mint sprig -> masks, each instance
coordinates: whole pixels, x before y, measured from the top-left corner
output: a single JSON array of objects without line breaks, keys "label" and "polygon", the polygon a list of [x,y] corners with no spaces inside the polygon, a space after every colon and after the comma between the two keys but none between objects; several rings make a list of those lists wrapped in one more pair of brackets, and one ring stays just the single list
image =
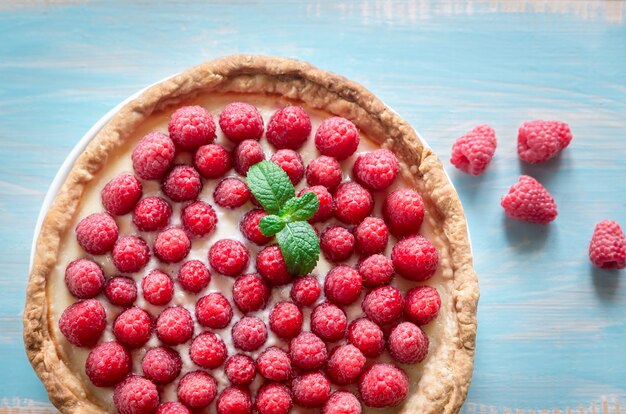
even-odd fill
[{"label": "mint sprig", "polygon": [[247,173],[246,181],[249,188],[257,200],[266,211],[271,214],[277,214],[289,200],[295,196],[295,189],[285,171],[272,162],[268,161],[262,161],[252,166],[251,166]]}]

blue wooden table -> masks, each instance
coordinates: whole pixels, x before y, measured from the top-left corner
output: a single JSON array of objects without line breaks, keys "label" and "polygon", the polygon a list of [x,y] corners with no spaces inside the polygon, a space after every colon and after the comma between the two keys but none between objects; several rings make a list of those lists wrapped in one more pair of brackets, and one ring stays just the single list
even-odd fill
[{"label": "blue wooden table", "polygon": [[[51,410],[44,389],[29,366],[23,350],[21,319],[33,227],[45,193],[62,161],[85,131],[116,103],[146,85],[205,60],[231,53],[269,54],[299,58],[362,83],[415,126],[447,164],[453,139],[481,122],[494,126],[499,142],[496,157],[485,175],[476,178],[448,169],[462,199],[469,220],[481,288],[478,341],[473,382],[464,413],[619,412],[626,410],[626,273],[593,270],[585,253],[595,222],[610,217],[626,225],[626,2],[617,1],[456,1],[416,0],[406,1],[220,2],[212,5],[186,2],[164,4],[108,2],[1,0],[0,5],[0,401],[0,413],[18,406],[39,412]],[[536,177],[550,190],[559,204],[559,217],[551,226],[541,227],[505,220],[498,199],[522,172]],[[537,118],[565,120],[573,128],[574,142],[558,159],[533,167],[519,163],[515,151],[517,127],[524,121]]]}]

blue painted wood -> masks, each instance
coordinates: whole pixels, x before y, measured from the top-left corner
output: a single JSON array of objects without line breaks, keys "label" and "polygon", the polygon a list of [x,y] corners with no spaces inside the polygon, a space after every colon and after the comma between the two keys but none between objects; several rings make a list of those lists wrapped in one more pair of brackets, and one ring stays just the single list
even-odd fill
[{"label": "blue painted wood", "polygon": [[[585,253],[595,221],[611,217],[626,226],[626,98],[626,3],[619,1],[454,1],[416,0],[406,1],[222,2],[210,5],[199,2],[156,4],[152,2],[32,2],[3,1],[0,5],[0,364],[0,405],[45,407],[46,393],[27,363],[21,340],[21,319],[32,231],[45,191],[65,156],[90,125],[127,95],[159,79],[210,58],[241,52],[295,57],[342,74],[367,86],[416,127],[447,164],[453,139],[480,122],[494,126],[500,143],[493,163],[482,177],[470,177],[448,168],[465,206],[470,225],[481,286],[476,372],[464,412],[525,412],[532,410],[619,412],[626,398],[626,275],[592,269]],[[558,200],[560,214],[556,222],[545,228],[505,220],[498,199],[522,172],[538,178]],[[570,123],[575,139],[562,156],[546,164],[532,167],[519,163],[515,151],[516,129],[524,120],[553,117]]]}]

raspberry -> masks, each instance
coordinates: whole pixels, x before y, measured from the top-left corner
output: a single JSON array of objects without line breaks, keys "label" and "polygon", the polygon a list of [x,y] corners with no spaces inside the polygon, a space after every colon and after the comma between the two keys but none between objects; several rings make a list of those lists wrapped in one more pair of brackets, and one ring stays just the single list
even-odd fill
[{"label": "raspberry", "polygon": [[123,307],[131,307],[137,298],[137,287],[133,279],[127,277],[117,276],[108,280],[104,288],[104,294],[111,304]]},{"label": "raspberry", "polygon": [[304,163],[299,153],[289,149],[282,149],[277,151],[271,158],[271,160],[285,171],[294,186],[298,184],[302,179],[304,175]]},{"label": "raspberry", "polygon": [[153,231],[162,229],[168,225],[172,214],[172,209],[168,202],[162,198],[158,197],[148,197],[139,201],[135,207],[133,215],[133,222],[138,229],[142,231]]},{"label": "raspberry", "polygon": [[242,388],[234,387],[228,387],[222,391],[221,395],[217,398],[216,406],[217,414],[252,414],[252,404],[249,391]]},{"label": "raspberry", "polygon": [[225,365],[225,372],[228,379],[233,385],[248,385],[254,380],[256,373],[255,363],[249,356],[241,354],[236,354],[227,359]]},{"label": "raspberry", "polygon": [[421,287],[412,288],[406,293],[404,303],[404,312],[407,318],[418,325],[425,325],[437,317],[441,304],[440,296],[435,288],[428,286],[419,286]]},{"label": "raspberry", "polygon": [[108,213],[94,213],[80,220],[75,230],[77,239],[80,246],[87,252],[94,255],[98,255],[103,254],[111,250],[118,237],[118,227],[114,219]]},{"label": "raspberry", "polygon": [[150,414],[155,412],[159,403],[159,393],[155,384],[149,380],[143,377],[135,375],[131,375],[122,382],[116,386],[113,396],[113,401],[116,408],[120,414]]},{"label": "raspberry", "polygon": [[262,309],[266,306],[270,296],[270,289],[259,275],[255,274],[247,274],[238,277],[233,285],[232,294],[234,303],[244,314]]},{"label": "raspberry", "polygon": [[403,299],[399,290],[391,286],[384,286],[375,289],[367,294],[362,304],[362,308],[368,318],[380,325],[385,325],[394,322],[401,316],[403,308]]},{"label": "raspberry", "polygon": [[265,155],[261,146],[256,140],[246,140],[238,144],[233,153],[233,162],[235,171],[242,176],[246,176],[248,171],[251,166],[265,160]]},{"label": "raspberry", "polygon": [[411,364],[423,361],[428,352],[429,341],[427,335],[417,326],[410,322],[402,322],[392,330],[388,340],[388,346],[390,354],[396,361],[407,364]]},{"label": "raspberry", "polygon": [[288,387],[282,384],[276,383],[268,383],[261,388],[257,394],[255,404],[255,408],[259,414],[286,414],[291,410],[292,404],[292,400],[290,391]]},{"label": "raspberry", "polygon": [[367,217],[355,228],[354,233],[356,251],[363,256],[367,256],[383,252],[388,244],[389,234],[387,226],[382,218],[374,217]]},{"label": "raspberry", "polygon": [[202,325],[214,329],[221,329],[226,327],[231,321],[233,313],[232,308],[225,296],[220,293],[209,293],[209,294],[199,299],[196,304],[195,312],[197,321]]},{"label": "raspberry", "polygon": [[102,204],[107,212],[113,215],[123,215],[132,211],[142,195],[142,186],[139,180],[134,176],[130,174],[121,174],[107,183],[101,192]]},{"label": "raspberry", "polygon": [[394,365],[383,363],[377,363],[368,369],[361,377],[359,383],[359,389],[363,403],[367,406],[379,408],[396,406],[406,399],[409,389],[408,377],[404,371]]},{"label": "raspberry", "polygon": [[304,194],[310,192],[315,193],[319,201],[320,205],[317,211],[309,220],[310,223],[313,223],[325,221],[330,218],[331,218],[335,210],[335,204],[332,196],[325,187],[319,185],[302,189],[297,196],[300,197]]},{"label": "raspberry", "polygon": [[323,303],[315,307],[311,315],[311,328],[312,332],[324,340],[330,342],[337,341],[345,337],[347,325],[347,317],[343,310],[333,304],[327,303]]},{"label": "raspberry", "polygon": [[250,104],[241,102],[235,102],[229,104],[224,108],[219,117],[219,124],[222,131],[226,137],[234,143],[238,143],[247,139],[260,140],[264,130],[264,125],[262,117],[256,107]]},{"label": "raspberry", "polygon": [[194,363],[201,367],[212,369],[220,367],[224,362],[227,356],[227,351],[226,346],[223,340],[213,332],[204,332],[193,339],[189,350],[191,359]]},{"label": "raspberry", "polygon": [[178,275],[178,282],[185,290],[193,293],[197,293],[204,289],[210,282],[211,278],[211,274],[208,268],[203,263],[198,260],[191,260],[186,262],[180,267]]},{"label": "raspberry", "polygon": [[267,331],[265,323],[260,319],[256,317],[243,317],[233,326],[231,334],[234,346],[237,348],[248,352],[257,350],[267,341]]},{"label": "raspberry", "polygon": [[85,368],[87,376],[95,386],[102,387],[107,387],[115,385],[124,379],[130,371],[131,367],[131,358],[129,353],[123,346],[116,342],[105,342],[96,346],[88,355]]},{"label": "raspberry", "polygon": [[74,303],[64,310],[59,320],[59,329],[70,343],[79,347],[89,347],[97,343],[103,332],[106,327],[106,315],[105,310],[101,303],[95,299],[88,299],[84,301]]},{"label": "raspberry", "polygon": [[209,250],[208,255],[209,263],[217,272],[227,276],[235,276],[241,273],[247,266],[249,258],[249,253],[245,246],[239,241],[231,239],[222,239],[213,244]]},{"label": "raspberry", "polygon": [[138,348],[144,345],[150,338],[152,334],[153,326],[152,320],[149,314],[143,309],[137,307],[133,307],[126,310],[117,316],[113,325],[113,332],[117,340],[124,345],[130,348]]},{"label": "raspberry", "polygon": [[114,245],[112,251],[113,263],[120,272],[129,273],[137,272],[146,266],[150,258],[150,250],[147,244],[142,238],[133,236],[125,236],[118,239]]},{"label": "raspberry", "polygon": [[207,371],[197,370],[187,374],[179,381],[177,390],[178,400],[193,410],[201,409],[207,407],[215,398],[217,394],[217,384],[214,378]]},{"label": "raspberry", "polygon": [[203,187],[202,182],[198,173],[193,167],[185,165],[177,165],[170,171],[161,184],[161,188],[164,194],[172,200],[176,202],[195,200],[198,196]]},{"label": "raspberry", "polygon": [[422,198],[416,191],[409,189],[400,189],[389,194],[385,199],[383,206],[383,216],[390,232],[398,238],[418,232],[423,221],[425,208]]},{"label": "raspberry", "polygon": [[204,236],[214,231],[218,221],[217,216],[212,206],[207,203],[201,201],[197,201],[190,204],[185,207],[182,212],[182,222],[185,229],[193,235],[200,237]]},{"label": "raspberry", "polygon": [[288,340],[298,335],[301,330],[303,322],[303,315],[299,308],[294,303],[288,302],[278,302],[270,313],[269,320],[270,329],[280,338]]},{"label": "raspberry", "polygon": [[353,166],[353,174],[356,180],[365,187],[372,190],[382,190],[387,188],[393,183],[399,172],[400,166],[398,159],[392,151],[385,149],[380,149],[359,155]]},{"label": "raspberry", "polygon": [[406,279],[416,281],[424,281],[432,277],[436,271],[438,266],[438,253],[432,242],[422,236],[418,235],[403,239],[396,244],[392,250],[391,257],[395,271]]},{"label": "raspberry", "polygon": [[366,358],[358,348],[351,344],[341,346],[334,350],[329,359],[326,371],[331,380],[337,384],[344,385],[354,383],[363,370],[366,362]]},{"label": "raspberry", "polygon": [[355,125],[350,121],[344,118],[338,117],[331,117],[322,122],[319,126],[315,135],[315,147],[324,155],[334,157],[340,160],[344,160],[353,154],[357,150],[360,140],[359,134]]},{"label": "raspberry", "polygon": [[174,284],[171,278],[166,274],[159,270],[153,270],[144,277],[141,284],[144,298],[149,303],[158,306],[166,305],[168,303],[172,300],[174,293]]},{"label": "raspberry", "polygon": [[292,278],[287,269],[282,253],[278,245],[272,245],[265,248],[259,252],[257,256],[256,267],[259,274],[272,286],[277,286],[286,284],[291,282]]},{"label": "raspberry", "polygon": [[321,185],[331,190],[337,187],[341,183],[342,177],[342,171],[340,163],[334,158],[322,155],[310,162],[306,169],[306,181],[309,186],[316,186]]},{"label": "raspberry", "polygon": [[357,398],[351,393],[343,391],[337,391],[331,395],[329,399],[324,406],[322,410],[322,414],[361,414],[362,410],[361,405]]},{"label": "raspberry", "polygon": [[292,383],[292,389],[294,401],[299,405],[303,407],[320,407],[328,400],[331,392],[330,382],[324,374],[317,372],[311,372],[295,378]]},{"label": "raspberry", "polygon": [[156,324],[156,329],[157,337],[164,343],[170,345],[175,345],[184,343],[192,337],[194,329],[194,323],[190,313],[188,310],[179,306],[175,306],[163,310],[157,319]]},{"label": "raspberry", "polygon": [[333,303],[343,305],[348,305],[355,302],[359,298],[362,287],[362,279],[360,274],[354,269],[350,267],[341,265],[334,268],[327,274],[324,285],[324,292],[328,300]]},{"label": "raspberry", "polygon": [[348,182],[340,185],[336,191],[334,196],[335,206],[335,217],[346,224],[358,224],[371,214],[375,205],[371,193],[355,182]]},{"label": "raspberry", "polygon": [[361,318],[351,322],[348,331],[348,337],[350,342],[362,352],[365,356],[374,358],[379,356],[383,352],[385,342],[383,333],[381,329],[377,324],[366,318]]},{"label": "raspberry", "polygon": [[65,273],[65,282],[71,294],[78,299],[85,299],[93,297],[97,295],[101,292],[104,285],[104,278],[101,268],[94,262],[87,259],[80,259],[72,262],[67,266]]},{"label": "raspberry", "polygon": [[269,142],[275,147],[279,149],[286,148],[296,150],[300,148],[308,138],[311,132],[311,122],[309,117],[303,108],[296,106],[287,106],[276,111],[271,117],[268,123],[266,135]]},{"label": "raspberry", "polygon": [[216,136],[216,127],[211,114],[205,109],[199,106],[186,106],[178,109],[172,115],[168,127],[169,134],[174,143],[179,147],[186,150],[194,150],[203,145],[212,143]]},{"label": "raspberry", "polygon": [[482,174],[490,162],[496,150],[497,143],[494,130],[489,125],[479,125],[461,137],[456,140],[452,147],[452,153],[450,161],[455,167],[469,174],[476,176]]},{"label": "raspberry", "polygon": [[192,414],[188,408],[182,404],[178,402],[165,402],[160,405],[157,410],[155,414]]},{"label": "raspberry", "polygon": [[501,204],[507,215],[515,219],[538,224],[547,224],[554,220],[557,216],[557,207],[554,199],[549,193],[540,183],[530,176],[523,175],[519,178],[519,182],[511,186],[508,193],[502,197]]},{"label": "raspberry", "polygon": [[194,166],[199,173],[205,178],[210,179],[218,178],[224,175],[232,166],[232,156],[223,146],[215,144],[210,144],[199,147],[194,156]]},{"label": "raspberry", "polygon": [[132,156],[133,169],[140,178],[147,180],[155,180],[160,179],[164,176],[171,166],[174,160],[175,154],[175,147],[173,142],[169,137],[162,133],[158,132],[152,132],[142,138],[133,151]]},{"label": "raspberry", "polygon": [[518,139],[518,154],[521,160],[530,163],[537,163],[544,162],[556,156],[569,145],[572,139],[572,134],[569,126],[565,123],[557,121],[546,121],[536,120],[534,121],[526,122],[519,128]]},{"label": "raspberry", "polygon": [[289,356],[281,349],[273,346],[268,348],[260,354],[256,361],[259,372],[263,377],[269,380],[279,382],[287,381],[290,377],[292,372],[291,362]]},{"label": "raspberry", "polygon": [[241,180],[237,178],[226,178],[219,183],[215,189],[213,195],[215,203],[220,206],[226,208],[233,209],[241,206],[250,200],[251,194],[247,185]]},{"label": "raspberry", "polygon": [[610,220],[604,220],[596,224],[589,248],[589,257],[592,263],[599,268],[608,269],[621,269],[626,268],[626,238],[620,226],[617,222]]},{"label": "raspberry", "polygon": [[321,292],[321,286],[315,277],[311,276],[306,276],[297,279],[292,286],[290,294],[291,299],[299,306],[309,306],[315,303],[319,297]]},{"label": "raspberry", "polygon": [[393,265],[391,260],[385,256],[380,254],[376,254],[369,257],[360,262],[358,266],[358,271],[362,278],[363,285],[370,287],[376,287],[389,284],[393,278]]},{"label": "raspberry", "polygon": [[315,370],[320,368],[326,363],[328,356],[326,345],[318,336],[310,332],[302,332],[290,342],[290,355],[292,363],[295,367],[304,370]]},{"label": "raspberry", "polygon": [[325,258],[332,262],[338,262],[346,260],[353,254],[355,246],[355,239],[352,233],[346,228],[339,226],[329,226],[321,233],[320,240],[320,248]]},{"label": "raspberry", "polygon": [[191,249],[191,242],[188,236],[183,230],[176,228],[171,228],[161,232],[158,234],[154,243],[154,253],[163,263],[174,263],[179,262],[185,258]]},{"label": "raspberry", "polygon": [[268,215],[263,209],[253,209],[244,215],[240,224],[240,229],[245,238],[258,245],[264,245],[271,241],[272,237],[264,236],[261,231],[259,225],[262,218]]},{"label": "raspberry", "polygon": [[145,354],[142,361],[142,371],[147,378],[158,384],[168,384],[178,377],[182,368],[182,361],[180,355],[172,349],[167,347],[157,347],[148,350]]}]

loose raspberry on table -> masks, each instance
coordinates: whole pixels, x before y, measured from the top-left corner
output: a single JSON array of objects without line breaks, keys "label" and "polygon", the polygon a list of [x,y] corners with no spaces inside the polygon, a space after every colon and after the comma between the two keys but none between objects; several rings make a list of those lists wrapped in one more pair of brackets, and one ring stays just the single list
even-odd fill
[{"label": "loose raspberry on table", "polygon": [[623,231],[617,222],[610,220],[604,220],[596,224],[589,248],[589,257],[592,263],[599,268],[608,269],[621,269],[626,268],[626,238]]},{"label": "loose raspberry on table", "polygon": [[376,254],[363,259],[358,265],[358,271],[362,278],[363,285],[369,287],[376,287],[389,284],[393,278],[393,264],[391,260],[385,256],[380,254]]},{"label": "loose raspberry on table", "polygon": [[243,317],[233,326],[231,332],[234,346],[239,349],[248,352],[254,351],[260,348],[267,341],[267,329],[265,323],[260,319],[256,317]]},{"label": "loose raspberry on table", "polygon": [[156,329],[157,337],[164,343],[170,345],[178,345],[186,342],[192,337],[194,330],[194,323],[190,312],[186,309],[180,306],[175,306],[163,310],[156,320]]},{"label": "loose raspberry on table", "polygon": [[315,135],[315,147],[324,155],[334,157],[340,160],[344,160],[353,154],[357,150],[360,140],[359,134],[355,125],[350,121],[344,118],[338,117],[331,117],[322,122],[318,128]]},{"label": "loose raspberry on table", "polygon": [[356,180],[365,187],[372,190],[382,190],[387,188],[393,183],[399,172],[400,166],[398,159],[393,152],[387,149],[379,149],[360,155],[355,162],[353,166],[353,174]]},{"label": "loose raspberry on table", "polygon": [[265,160],[265,155],[261,146],[256,140],[244,140],[235,147],[233,154],[233,163],[235,171],[242,176],[246,176],[248,171],[251,166]]},{"label": "loose raspberry on table", "polygon": [[185,231],[177,228],[171,228],[162,231],[158,234],[154,243],[154,253],[163,263],[177,263],[184,259],[188,254],[191,248],[191,242]]},{"label": "loose raspberry on table", "polygon": [[392,250],[391,257],[395,271],[403,277],[409,280],[418,281],[425,281],[432,277],[436,272],[438,265],[438,253],[432,242],[420,235],[405,238],[399,241]]},{"label": "loose raspberry on table", "polygon": [[157,180],[162,178],[170,168],[175,158],[175,146],[173,141],[165,134],[158,132],[152,132],[142,138],[132,153],[132,158],[133,168],[136,174],[141,178],[147,180]]},{"label": "loose raspberry on table", "polygon": [[391,364],[382,363],[378,363],[369,368],[361,377],[359,383],[359,389],[363,403],[367,406],[376,408],[391,407],[397,406],[406,399],[409,389],[408,377],[403,370]]},{"label": "loose raspberry on table", "polygon": [[59,320],[59,329],[70,343],[79,347],[90,347],[97,343],[106,327],[106,313],[104,308],[98,300],[94,299],[88,299],[84,301],[74,303],[64,310]]},{"label": "loose raspberry on table", "polygon": [[383,219],[376,217],[367,217],[355,228],[354,233],[356,251],[363,256],[367,256],[383,252],[386,248],[389,238],[389,231]]},{"label": "loose raspberry on table", "polygon": [[329,399],[324,406],[322,410],[322,414],[362,414],[362,408],[358,399],[351,393],[343,391],[337,391],[331,395]]},{"label": "loose raspberry on table", "polygon": [[231,168],[233,163],[231,154],[222,146],[217,144],[210,144],[199,147],[194,156],[194,166],[201,176],[207,179],[213,179],[221,177],[227,173]]},{"label": "loose raspberry on table", "polygon": [[105,342],[98,345],[90,351],[86,361],[85,370],[88,377],[95,386],[102,387],[107,387],[115,385],[124,379],[130,371],[131,367],[131,358],[129,353],[123,346],[116,342]]},{"label": "loose raspberry on table", "polygon": [[270,160],[283,169],[294,186],[298,184],[302,179],[304,175],[304,163],[299,153],[289,149],[282,149],[277,151],[272,156]]},{"label": "loose raspberry on table", "polygon": [[111,304],[127,308],[131,306],[137,298],[137,287],[135,281],[130,278],[121,276],[117,276],[108,280],[104,288],[104,293],[106,297]]},{"label": "loose raspberry on table", "polygon": [[125,173],[116,177],[107,183],[102,190],[101,195],[102,204],[106,211],[113,215],[123,215],[132,211],[142,195],[142,186],[140,182],[134,175]]},{"label": "loose raspberry on table", "polygon": [[266,306],[270,296],[270,289],[261,277],[255,273],[238,276],[233,285],[232,292],[233,300],[238,309],[245,314],[246,313],[257,311],[264,308]]},{"label": "loose raspberry on table", "polygon": [[256,362],[259,372],[263,377],[271,381],[281,382],[286,381],[291,377],[292,371],[291,361],[287,353],[278,347],[273,346],[268,348],[259,355]]},{"label": "loose raspberry on table", "polygon": [[146,266],[150,258],[150,250],[147,244],[142,238],[134,236],[125,236],[120,238],[115,243],[112,252],[113,263],[120,272],[129,273],[137,272]]},{"label": "loose raspberry on table", "polygon": [[158,197],[148,197],[139,201],[135,207],[133,214],[133,222],[138,229],[142,231],[153,231],[162,229],[168,225],[172,214],[172,209],[169,203],[165,199]]},{"label": "loose raspberry on table", "polygon": [[272,286],[277,286],[284,285],[291,282],[293,278],[287,269],[285,261],[279,246],[274,245],[263,248],[257,255],[256,267],[259,274]]},{"label": "loose raspberry on table", "polygon": [[254,361],[251,357],[243,354],[237,354],[228,358],[225,363],[225,372],[227,377],[231,384],[244,386],[245,385],[249,385],[254,379],[256,375],[256,369]]},{"label": "loose raspberry on table", "polygon": [[374,358],[380,356],[384,350],[385,341],[383,332],[377,324],[366,318],[360,318],[350,323],[348,331],[348,338],[350,342],[362,352],[365,356]]},{"label": "loose raspberry on table", "polygon": [[402,295],[397,288],[390,286],[385,286],[374,289],[367,294],[362,304],[362,308],[369,319],[381,326],[389,324],[397,320],[402,315],[403,305],[403,300]]},{"label": "loose raspberry on table", "polygon": [[182,288],[189,292],[197,293],[207,287],[211,280],[211,274],[207,266],[198,260],[191,260],[184,263],[180,268],[178,274],[178,281]]},{"label": "loose raspberry on table", "polygon": [[172,200],[176,202],[189,201],[194,200],[198,197],[203,186],[199,173],[193,167],[186,165],[177,165],[170,171],[161,183],[161,188],[164,194]]},{"label": "loose raspberry on table", "polygon": [[218,398],[216,404],[216,408],[217,414],[252,414],[252,403],[249,391],[243,388],[235,387],[228,387],[222,391],[222,392]]},{"label": "loose raspberry on table", "polygon": [[247,239],[258,245],[264,245],[271,241],[273,237],[268,237],[263,235],[260,229],[260,222],[262,218],[268,215],[263,209],[253,209],[244,215],[239,226],[242,233]]},{"label": "loose raspberry on table", "polygon": [[222,131],[227,138],[233,142],[238,143],[247,139],[259,140],[263,136],[264,126],[262,116],[256,107],[250,104],[241,102],[235,102],[227,105],[220,114],[219,119],[219,124]]},{"label": "loose raspberry on table", "polygon": [[342,171],[340,163],[335,158],[322,155],[310,162],[306,169],[306,181],[309,186],[315,186],[320,185],[325,187],[330,190],[334,189],[342,182]]},{"label": "loose raspberry on table", "polygon": [[113,332],[117,340],[124,345],[130,348],[138,348],[144,345],[151,337],[153,329],[153,323],[149,314],[143,309],[137,307],[133,307],[126,310],[117,316],[113,325]]},{"label": "loose raspberry on table", "polygon": [[321,407],[329,399],[331,391],[330,381],[323,373],[317,372],[312,372],[301,375],[295,378],[292,383],[292,392],[295,403],[303,407]]},{"label": "loose raspberry on table", "polygon": [[337,341],[345,337],[347,325],[347,319],[346,315],[342,309],[330,303],[322,303],[314,308],[311,317],[311,331],[324,340],[330,342]]},{"label": "loose raspberry on table", "polygon": [[170,276],[159,270],[156,269],[149,272],[142,280],[141,284],[144,298],[149,303],[158,306],[166,305],[168,303],[172,300],[174,293],[174,284]]},{"label": "loose raspberry on table", "polygon": [[399,238],[418,232],[423,222],[425,208],[422,197],[416,191],[409,189],[399,189],[389,194],[385,199],[383,206],[383,216],[390,232],[394,235]]},{"label": "loose raspberry on table", "polygon": [[390,354],[395,360],[401,363],[410,364],[421,362],[427,356],[428,352],[429,341],[427,335],[423,332],[421,328],[410,322],[402,322],[392,330],[388,340],[388,346]]},{"label": "loose raspberry on table", "polygon": [[362,277],[356,270],[348,266],[341,265],[334,268],[326,275],[324,286],[324,291],[328,300],[333,303],[343,305],[348,305],[355,302],[360,296],[362,288]]},{"label": "loose raspberry on table", "polygon": [[212,332],[204,332],[193,339],[189,351],[191,359],[194,363],[201,367],[211,369],[218,368],[223,364],[227,357],[227,349],[225,343],[219,336]]},{"label": "loose raspberry on table", "polygon": [[534,120],[521,125],[518,134],[518,154],[521,160],[530,163],[537,163],[544,162],[553,158],[569,145],[572,139],[572,134],[569,126],[565,123],[558,121],[550,121]]},{"label": "loose raspberry on table", "polygon": [[287,414],[290,410],[292,406],[292,399],[290,390],[287,386],[279,383],[268,383],[261,387],[261,388],[257,394],[255,402],[255,407],[259,414]]},{"label": "loose raspberry on table", "polygon": [[404,301],[404,313],[407,319],[419,325],[426,325],[437,317],[441,304],[440,296],[435,288],[428,286],[421,286],[410,289],[406,294]]},{"label": "loose raspberry on table", "polygon": [[315,303],[318,299],[321,292],[321,288],[320,284],[315,277],[310,275],[308,276],[298,278],[293,284],[290,293],[291,299],[299,306],[309,306]]},{"label": "loose raspberry on table", "polygon": [[160,404],[155,414],[192,414],[190,410],[186,406],[179,402],[167,402]]},{"label": "loose raspberry on table", "polygon": [[226,327],[230,322],[233,315],[233,311],[231,305],[223,294],[215,292],[213,292],[199,299],[196,304],[195,312],[197,321],[202,325],[214,329],[221,329]]},{"label": "loose raspberry on table", "polygon": [[493,157],[497,146],[497,142],[494,129],[487,125],[479,125],[461,137],[456,140],[452,147],[452,152],[450,162],[457,168],[469,174],[476,176],[482,174],[485,170]]},{"label": "loose raspberry on table", "polygon": [[225,178],[218,184],[213,193],[213,197],[216,204],[222,207],[232,209],[239,207],[243,205],[250,200],[251,193],[245,182],[237,178]]},{"label": "loose raspberry on table", "polygon": [[346,260],[353,254],[355,246],[355,239],[352,233],[344,227],[338,226],[329,226],[320,234],[320,248],[325,258],[332,262],[338,262]]},{"label": "loose raspberry on table", "polygon": [[145,354],[142,361],[142,370],[145,377],[158,384],[168,384],[178,377],[182,368],[182,361],[180,355],[174,350],[168,347],[156,347],[148,350]]},{"label": "loose raspberry on table", "polygon": [[366,358],[360,350],[353,345],[349,344],[336,348],[330,357],[327,366],[326,371],[331,380],[337,384],[344,385],[354,383],[362,372],[365,366]]},{"label": "loose raspberry on table", "polygon": [[91,298],[99,294],[103,288],[105,279],[101,269],[95,262],[87,259],[80,259],[72,261],[66,268],[65,273],[65,282],[71,294],[78,299],[86,299]]},{"label": "loose raspberry on table", "polygon": [[286,148],[296,150],[300,148],[308,138],[311,132],[311,122],[309,117],[303,108],[296,106],[286,106],[276,111],[271,117],[268,123],[266,135],[269,142],[278,149]]},{"label": "loose raspberry on table", "polygon": [[286,340],[290,339],[298,335],[302,329],[303,317],[301,310],[294,303],[288,302],[279,302],[274,307],[270,313],[269,320],[270,329],[279,337]]},{"label": "loose raspberry on table", "polygon": [[538,224],[547,224],[554,220],[558,215],[556,202],[550,194],[540,183],[530,176],[522,175],[517,183],[511,186],[508,193],[501,198],[501,204],[508,216],[515,219]]},{"label": "loose raspberry on table", "polygon": [[93,213],[82,219],[75,228],[77,240],[80,246],[87,252],[94,255],[101,255],[111,250],[118,237],[118,227],[114,219],[108,213]]},{"label": "loose raspberry on table", "polygon": [[211,205],[202,201],[196,201],[186,206],[182,212],[182,222],[185,229],[194,236],[201,237],[211,233],[215,230],[218,220],[216,213]]},{"label": "loose raspberry on table", "polygon": [[308,187],[303,189],[298,193],[298,197],[301,197],[305,194],[310,192],[315,194],[318,199],[320,204],[318,209],[315,213],[309,220],[310,223],[313,223],[325,221],[332,217],[335,210],[335,204],[332,196],[329,192],[324,186],[318,185],[319,186]]},{"label": "loose raspberry on table", "polygon": [[302,370],[308,371],[318,369],[324,366],[327,361],[328,353],[326,345],[322,339],[316,335],[310,332],[302,332],[290,342],[290,354],[292,365]]},{"label": "loose raspberry on table", "polygon": [[216,137],[216,127],[211,114],[205,109],[200,106],[186,106],[178,109],[172,115],[168,127],[169,134],[174,143],[179,147],[186,150],[194,150],[203,145],[212,143]]},{"label": "loose raspberry on table", "polygon": [[177,394],[179,401],[191,409],[196,410],[207,407],[215,398],[217,394],[217,384],[213,376],[207,372],[202,370],[197,370],[187,374],[178,382]]},{"label": "loose raspberry on table", "polygon": [[374,201],[371,194],[364,188],[356,182],[348,182],[340,185],[337,189],[334,196],[335,208],[335,217],[346,224],[358,224],[372,213],[374,206]]},{"label": "loose raspberry on table", "polygon": [[113,401],[116,408],[120,414],[150,414],[155,412],[159,404],[159,393],[155,384],[149,380],[143,377],[135,375],[130,375],[122,382],[116,386],[113,395]]},{"label": "loose raspberry on table", "polygon": [[212,245],[209,250],[208,255],[209,263],[213,269],[222,274],[228,276],[238,276],[247,266],[249,258],[249,253],[244,244],[239,241],[231,239],[221,239]]}]

